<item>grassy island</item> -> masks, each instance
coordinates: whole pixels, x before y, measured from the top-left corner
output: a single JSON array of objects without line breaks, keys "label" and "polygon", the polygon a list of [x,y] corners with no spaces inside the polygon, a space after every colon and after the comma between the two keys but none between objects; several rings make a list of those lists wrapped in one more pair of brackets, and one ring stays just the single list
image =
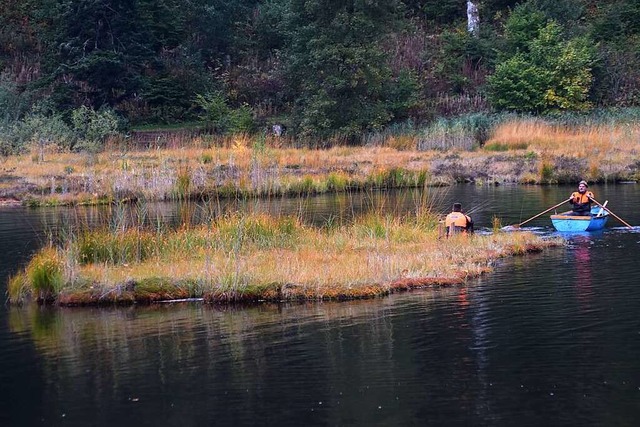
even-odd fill
[{"label": "grassy island", "polygon": [[445,240],[436,217],[426,212],[399,217],[373,213],[344,224],[329,223],[322,227],[306,225],[294,217],[273,217],[257,214],[232,214],[214,219],[207,224],[170,230],[153,230],[136,227],[116,231],[107,229],[70,232],[58,245],[49,245],[35,254],[24,270],[10,279],[8,290],[10,302],[17,303],[35,299],[42,303],[77,305],[146,302],[187,298],[202,298],[209,302],[314,299],[347,299],[373,297],[424,286],[458,284],[489,271],[495,260],[505,256],[525,254],[558,244],[526,232],[518,232],[468,236],[460,235]]}]

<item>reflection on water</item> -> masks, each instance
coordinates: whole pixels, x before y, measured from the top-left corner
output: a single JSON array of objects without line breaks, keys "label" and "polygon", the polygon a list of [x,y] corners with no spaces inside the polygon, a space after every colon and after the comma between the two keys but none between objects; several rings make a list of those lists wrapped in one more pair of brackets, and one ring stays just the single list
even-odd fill
[{"label": "reflection on water", "polygon": [[[246,307],[217,307],[198,303],[142,307],[62,309],[34,307],[0,307],[0,383],[5,384],[0,401],[0,425],[164,425],[168,426],[249,424],[282,425],[631,425],[640,414],[637,403],[640,386],[640,344],[637,315],[640,304],[639,274],[635,254],[640,240],[637,233],[612,224],[603,233],[567,235],[567,246],[540,254],[501,261],[495,272],[462,286],[419,291],[373,300],[338,303],[269,304]],[[94,224],[108,220],[113,228],[129,220],[178,225],[181,221],[211,218],[217,206],[151,204],[120,212],[118,207],[45,210],[0,210],[0,279],[4,282],[46,239],[45,228],[65,228],[69,223]],[[505,224],[519,222],[554,204],[567,190],[546,188],[463,188],[451,189],[431,199],[444,213],[454,199],[466,202],[480,227],[490,228],[492,215],[501,215]],[[321,224],[333,215],[343,217],[379,207],[410,211],[424,197],[417,191],[404,194],[345,195],[335,198],[307,198],[303,200],[238,202],[232,209],[253,209],[274,214],[300,212],[308,221]],[[617,188],[598,189],[632,225],[640,223],[634,209],[625,210],[615,205]],[[553,233],[545,217],[531,226],[543,234]],[[639,198],[626,186],[623,196]]]},{"label": "reflection on water", "polygon": [[577,298],[582,310],[588,310],[590,307],[590,301],[593,297],[592,272],[594,260],[591,259],[591,247],[593,244],[593,239],[601,238],[602,233],[598,233],[591,236],[585,233],[574,236],[571,240],[575,262],[574,272],[575,276],[573,280],[576,291]]},{"label": "reflection on water", "polygon": [[[9,323],[12,333],[23,336],[29,335],[42,359],[43,381],[48,398],[44,410],[46,420],[56,419],[58,408],[64,407],[66,420],[71,422],[86,417],[87,400],[69,401],[70,395],[87,396],[116,406],[135,403],[141,413],[156,411],[175,418],[176,425],[209,418],[225,423],[235,421],[252,423],[257,412],[276,421],[285,415],[283,403],[295,418],[304,423],[375,423],[383,419],[395,423],[433,415],[429,405],[414,413],[406,405],[420,394],[430,402],[447,401],[439,391],[444,387],[456,397],[458,409],[474,410],[476,389],[474,351],[470,347],[473,334],[464,290],[453,288],[415,293],[411,299],[404,296],[378,301],[292,305],[270,305],[241,309],[219,309],[198,304],[177,307],[163,306],[121,309],[43,309],[35,307],[9,310]],[[98,424],[108,420],[96,418]]]}]

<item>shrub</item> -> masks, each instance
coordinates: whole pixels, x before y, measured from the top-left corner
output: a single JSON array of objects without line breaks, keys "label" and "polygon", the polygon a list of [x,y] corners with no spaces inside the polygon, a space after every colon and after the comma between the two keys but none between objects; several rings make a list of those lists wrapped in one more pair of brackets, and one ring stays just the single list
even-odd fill
[{"label": "shrub", "polygon": [[245,133],[245,134],[253,132],[254,127],[253,112],[248,105],[244,105],[239,108],[231,111],[229,118],[229,132],[233,134]]},{"label": "shrub", "polygon": [[228,127],[230,109],[223,93],[219,91],[215,91],[196,95],[195,103],[201,108],[202,112],[200,118],[212,126],[213,126],[216,132],[223,133]]},{"label": "shrub", "polygon": [[102,109],[97,111],[82,105],[81,107],[73,111],[71,119],[77,142],[75,148],[92,152],[100,151],[109,137],[117,135],[122,126],[121,120],[113,110],[109,109]]}]

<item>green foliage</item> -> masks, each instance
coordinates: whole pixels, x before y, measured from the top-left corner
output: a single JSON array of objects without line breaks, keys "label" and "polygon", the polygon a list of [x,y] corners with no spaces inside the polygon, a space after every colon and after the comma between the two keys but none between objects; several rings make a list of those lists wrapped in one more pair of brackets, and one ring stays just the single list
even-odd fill
[{"label": "green foliage", "polygon": [[391,120],[392,113],[389,107],[389,96],[385,86],[391,81],[391,72],[385,60],[381,45],[383,35],[395,25],[399,17],[397,13],[399,5],[396,1],[372,2],[361,0],[346,3],[329,0],[292,0],[291,5],[291,17],[292,39],[288,55],[290,62],[288,76],[297,99],[293,112],[294,127],[302,134],[330,137],[337,133],[351,139],[358,137],[363,130],[379,129]]},{"label": "green foliage", "polygon": [[[62,2],[45,1],[35,4],[32,14],[40,26],[38,34],[44,53],[42,72],[46,84],[53,89],[52,96],[59,109],[73,109],[85,104],[96,108],[106,105],[124,112],[133,121],[150,120],[159,121],[189,119],[190,101],[197,90],[207,89],[211,80],[205,59],[201,55],[202,46],[210,46],[215,39],[209,37],[209,22],[203,21],[211,2],[202,0],[190,2],[188,7],[178,0],[151,1],[95,0],[83,2],[68,1]],[[216,18],[225,19],[216,10]]]},{"label": "green foliage", "polygon": [[152,255],[157,242],[154,239],[154,234],[147,232],[140,232],[136,230],[128,230],[115,233],[108,231],[99,230],[97,231],[86,231],[81,233],[73,243],[77,261],[82,264],[100,263],[113,264],[131,263],[144,261]]},{"label": "green foliage", "polygon": [[499,142],[495,142],[486,145],[483,147],[485,151],[499,152],[509,151],[509,147],[507,144],[497,143]]},{"label": "green foliage", "polygon": [[26,268],[27,279],[29,284],[38,298],[45,299],[49,299],[55,297],[61,288],[64,282],[63,275],[64,268],[58,252],[53,248],[47,248],[34,256]]},{"label": "green foliage", "polygon": [[391,224],[391,218],[382,216],[378,214],[369,214],[357,219],[353,226],[357,236],[361,238],[367,238],[380,239],[387,238]]},{"label": "green foliage", "polygon": [[[552,82],[545,94],[548,109],[555,110],[588,110],[591,106],[591,102],[587,99],[592,81],[591,67],[594,61],[594,53],[591,47],[591,42],[585,37],[572,39],[561,45],[557,57],[551,56],[545,56],[548,69],[552,69]],[[531,52],[535,53],[535,45]],[[546,35],[542,31],[541,36]]]},{"label": "green foliage", "polygon": [[459,1],[455,0],[404,0],[404,3],[409,11],[412,15],[423,16],[428,20],[443,24],[447,24],[462,20],[466,18],[466,5]]},{"label": "green foliage", "polygon": [[542,13],[525,5],[516,9],[508,19],[506,25],[507,50],[503,54],[504,60],[498,64],[494,74],[487,79],[490,97],[493,106],[500,110],[541,113],[560,110],[585,110],[592,107],[588,97],[592,82],[592,75],[591,71],[595,56],[590,40],[584,36],[566,39],[563,34],[563,29],[556,21],[546,21]]},{"label": "green foliage", "polygon": [[530,62],[525,55],[518,53],[497,66],[494,74],[488,78],[490,98],[493,106],[499,110],[517,111],[540,112],[544,111],[546,106],[544,95],[551,82],[550,72]]},{"label": "green foliage", "polygon": [[197,94],[195,100],[196,104],[200,107],[203,112],[199,118],[215,128],[218,132],[222,132],[227,129],[230,110],[223,92],[218,91],[201,94]]},{"label": "green foliage", "polygon": [[589,2],[581,0],[530,0],[533,4],[549,18],[560,23],[564,26],[568,26],[573,25],[580,20],[583,19]]},{"label": "green foliage", "polygon": [[[449,115],[487,110],[486,95],[495,109],[539,113],[588,110],[594,105],[636,106],[640,104],[640,2],[633,0],[590,2],[579,0],[489,0],[476,2],[480,11],[480,37],[471,37],[466,30],[466,3],[455,0],[355,0],[347,2],[332,0],[149,0],[34,1],[0,1],[0,153],[18,153],[32,140],[53,141],[28,130],[39,119],[70,125],[75,136],[54,141],[60,146],[100,149],[105,136],[90,136],[89,119],[81,124],[73,121],[71,112],[83,107],[98,113],[108,108],[133,124],[173,124],[194,120],[200,115],[220,133],[254,132],[277,117],[292,135],[316,136],[322,141],[360,141],[363,132],[380,132],[396,123],[409,120],[431,120],[434,114]],[[32,110],[33,104],[45,99],[54,106],[53,110]],[[480,101],[449,103],[469,98]]]},{"label": "green foliage", "polygon": [[543,159],[540,164],[539,169],[540,182],[545,183],[551,183],[553,178],[554,170],[554,165],[547,160]]},{"label": "green foliage", "polygon": [[201,160],[202,164],[210,164],[213,160],[213,156],[209,153],[203,153],[200,157],[200,162]]},{"label": "green foliage", "polygon": [[0,73],[0,126],[5,126],[17,121],[23,117],[31,108],[33,104],[35,95],[33,92],[21,90],[15,82],[9,79],[7,75]]},{"label": "green foliage", "polygon": [[434,72],[439,82],[446,84],[447,90],[451,93],[459,94],[466,93],[479,93],[479,84],[483,84],[484,68],[493,63],[494,52],[495,48],[490,44],[488,38],[472,36],[467,30],[459,27],[452,30],[444,30],[441,35],[441,43],[440,51],[435,57]]},{"label": "green foliage", "polygon": [[253,112],[249,106],[245,104],[240,107],[236,109],[231,111],[229,118],[229,132],[233,134],[246,133],[251,133],[254,128]]},{"label": "green foliage", "polygon": [[516,7],[510,15],[505,24],[504,37],[506,44],[503,53],[509,56],[517,54],[519,52],[528,52],[528,47],[530,42],[538,37],[541,28],[545,26],[548,20],[543,12],[534,7],[532,3],[525,3]]},{"label": "green foliage", "polygon": [[397,77],[392,79],[392,83],[389,87],[387,95],[387,107],[395,123],[408,120],[412,114],[420,107],[420,101],[419,97],[420,85],[417,76],[412,72],[408,70],[402,70]]},{"label": "green foliage", "polygon": [[75,148],[93,152],[99,151],[103,146],[104,143],[109,137],[117,135],[122,127],[121,120],[113,110],[107,108],[96,111],[82,105],[80,108],[72,111],[71,118],[74,132],[77,140],[77,144]]},{"label": "green foliage", "polygon": [[9,278],[7,285],[7,294],[10,302],[15,303],[23,303],[31,293],[31,287],[30,287],[26,273],[21,272]]},{"label": "green foliage", "polygon": [[599,41],[606,41],[611,42],[618,46],[624,45],[628,45],[629,42],[633,42],[640,32],[640,3],[636,1],[619,1],[601,2],[598,6],[597,13],[592,19],[592,23],[591,28],[593,37]]},{"label": "green foliage", "polygon": [[326,185],[328,190],[340,192],[341,191],[345,191],[349,185],[349,181],[348,176],[335,172],[331,172],[327,177],[327,181]]},{"label": "green foliage", "polygon": [[0,137],[0,149],[4,155],[22,153],[30,146],[34,146],[38,148],[40,152],[39,157],[40,161],[44,160],[44,151],[46,147],[54,145],[58,147],[68,149],[73,146],[75,139],[74,135],[71,129],[64,121],[60,114],[47,115],[38,112],[30,114],[23,119],[6,126]]},{"label": "green foliage", "polygon": [[221,219],[217,225],[219,232],[220,245],[224,247],[231,247],[238,251],[253,246],[264,249],[274,247],[290,247],[295,243],[296,239],[302,228],[297,219],[293,217],[269,218],[265,216],[253,216],[245,218],[231,218]]},{"label": "green foliage", "polygon": [[260,55],[267,56],[275,51],[283,49],[286,45],[289,36],[288,31],[287,24],[291,19],[289,15],[290,11],[288,1],[276,0],[267,0],[262,3],[257,5],[253,27],[255,35],[255,48]]},{"label": "green foliage", "polygon": [[[483,146],[483,149],[487,151],[498,152],[502,152],[507,151],[511,149],[517,150],[529,148],[527,143],[505,144],[497,142],[493,142]],[[530,159],[535,159],[536,154],[533,152],[529,152],[525,154],[525,158]]]},{"label": "green foliage", "polygon": [[203,112],[199,117],[214,128],[216,132],[236,134],[241,133],[250,133],[254,128],[253,110],[247,105],[243,105],[236,109],[232,109],[228,106],[226,98],[222,92],[218,91],[196,95],[196,103]]}]

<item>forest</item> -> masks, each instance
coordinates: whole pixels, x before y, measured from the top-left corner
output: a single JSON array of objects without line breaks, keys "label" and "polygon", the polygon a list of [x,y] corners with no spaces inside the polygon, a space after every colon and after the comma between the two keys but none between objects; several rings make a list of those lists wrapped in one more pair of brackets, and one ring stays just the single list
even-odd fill
[{"label": "forest", "polygon": [[[471,117],[477,122],[497,114],[521,114],[551,117],[635,108],[640,104],[640,0],[531,0],[527,1],[483,0],[472,2],[453,0],[0,0],[0,154],[20,153],[31,141],[52,141],[71,150],[100,149],[108,136],[134,129],[168,126],[201,126],[216,134],[269,132],[278,124],[289,135],[304,140],[338,140],[361,144],[365,135],[395,129],[415,129],[444,118]],[[471,8],[477,21],[469,21]]]}]

